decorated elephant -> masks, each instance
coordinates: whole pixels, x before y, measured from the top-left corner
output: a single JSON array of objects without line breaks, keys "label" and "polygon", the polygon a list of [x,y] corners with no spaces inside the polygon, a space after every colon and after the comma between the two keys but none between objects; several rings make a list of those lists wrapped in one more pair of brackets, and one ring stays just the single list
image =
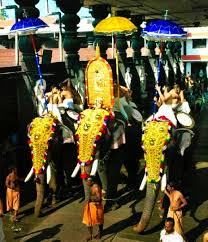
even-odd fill
[{"label": "decorated elephant", "polygon": [[[182,162],[182,158],[186,149],[190,146],[191,140],[193,133],[190,129],[186,128],[179,128],[178,131],[171,125],[172,123],[167,120],[161,121],[156,120],[152,120],[144,125],[142,140],[143,144],[144,156],[146,162],[144,178],[143,179],[140,187],[140,191],[144,189],[145,185],[147,185],[146,192],[146,196],[142,216],[139,222],[134,226],[133,230],[139,233],[143,232],[147,227],[149,223],[152,214],[159,189],[160,185],[162,191],[164,190],[168,181],[181,179],[180,175],[178,175],[178,168]],[[182,176],[183,172],[180,173]]]},{"label": "decorated elephant", "polygon": [[[125,94],[129,94],[130,92],[127,88],[113,85],[112,73],[112,69],[106,60],[100,57],[98,46],[97,48],[96,57],[94,58],[88,63],[85,74],[86,84],[86,91],[88,106],[89,108],[81,112],[75,137],[76,137],[78,149],[78,163],[72,175],[74,178],[81,170],[81,179],[82,177],[85,191],[85,198],[88,199],[89,193],[89,187],[86,186],[86,179],[89,175],[94,176],[98,170],[98,172],[102,185],[103,192],[111,199],[117,194],[117,188],[118,178],[124,154],[124,147],[126,144],[126,130],[136,127],[131,122],[131,118],[140,119],[139,121],[141,124],[141,115],[137,112],[135,107]],[[136,132],[134,133],[138,136],[141,134]],[[119,94],[116,98],[115,93]]]},{"label": "decorated elephant", "polygon": [[60,160],[58,156],[61,152],[61,147],[64,142],[73,142],[73,132],[68,128],[62,124],[50,113],[49,113],[44,116],[40,117],[36,117],[30,124],[28,128],[28,136],[29,138],[28,143],[30,147],[31,151],[32,167],[29,173],[25,179],[26,183],[34,174],[35,176],[37,196],[35,206],[35,215],[38,216],[40,215],[40,211],[43,203],[44,198],[45,184],[45,177],[47,182],[52,190],[53,194],[52,203],[56,202],[55,194],[57,190],[57,182],[56,178],[60,163],[59,165],[58,163]]}]

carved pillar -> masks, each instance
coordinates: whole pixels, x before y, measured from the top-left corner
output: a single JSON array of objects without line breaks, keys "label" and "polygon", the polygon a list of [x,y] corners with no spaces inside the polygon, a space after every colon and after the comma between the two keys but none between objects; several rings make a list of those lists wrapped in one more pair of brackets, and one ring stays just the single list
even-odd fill
[{"label": "carved pillar", "polygon": [[[94,28],[101,20],[102,20],[106,18],[108,15],[110,11],[110,6],[106,4],[101,4],[103,5],[95,5],[91,6],[91,10],[90,12],[93,18],[95,18],[95,19],[92,24]],[[107,51],[108,46],[108,42],[106,40],[106,36],[104,35],[96,35],[95,38],[94,46],[96,47],[97,43],[99,45],[100,49],[100,53],[103,58],[107,58],[106,49]]]},{"label": "carved pillar", "polygon": [[133,60],[135,64],[141,64],[141,49],[144,45],[144,40],[141,36],[141,34],[142,28],[140,26],[143,20],[144,20],[144,16],[138,15],[133,15],[135,16],[131,16],[131,20],[133,24],[134,23],[137,28],[137,32],[132,33],[131,44],[131,46],[133,50]]},{"label": "carved pillar", "polygon": [[[25,134],[26,126],[36,114],[36,103],[33,89],[35,85],[35,83],[38,79],[38,73],[35,59],[35,55],[34,50],[32,46],[31,36],[28,35],[24,36],[19,36],[19,49],[22,53],[22,57],[21,64],[22,70],[26,72],[26,74],[23,74],[24,82],[18,81],[17,90],[19,98],[19,112],[22,117],[20,124],[19,122],[19,127],[20,133]],[[19,5],[19,7],[16,12],[16,19],[23,19],[27,17],[39,17],[39,10],[35,6],[40,0],[15,0],[15,3]],[[36,46],[37,51],[40,49],[41,45],[38,37],[34,35]]]},{"label": "carved pillar", "polygon": [[[33,88],[35,84],[35,82],[38,78],[37,73],[37,69],[35,59],[35,54],[32,45],[31,37],[29,35],[27,36],[20,36],[19,39],[19,48],[22,53],[22,59],[21,66],[22,64],[22,69],[28,73],[32,83]],[[39,17],[39,10],[34,6],[40,1],[38,0],[15,0],[15,1],[19,6],[19,7],[16,12],[17,16],[18,19],[22,19],[26,17]],[[36,48],[38,52],[41,46],[40,42],[37,36],[34,36],[36,44]]]},{"label": "carved pillar", "polygon": [[70,77],[74,77],[76,71],[80,68],[79,57],[78,50],[79,52],[80,46],[80,40],[78,39],[77,32],[77,25],[79,24],[80,20],[79,16],[77,14],[82,6],[81,0],[75,0],[77,1],[69,0],[56,0],[57,5],[64,14],[62,18],[62,22],[64,25],[65,31],[63,41],[63,47],[66,53],[65,58],[65,64],[67,72]]}]

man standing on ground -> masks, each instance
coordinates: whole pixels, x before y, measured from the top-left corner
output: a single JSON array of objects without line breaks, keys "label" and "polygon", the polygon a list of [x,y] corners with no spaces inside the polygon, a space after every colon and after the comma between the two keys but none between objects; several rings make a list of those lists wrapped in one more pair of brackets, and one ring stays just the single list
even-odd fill
[{"label": "man standing on ground", "polygon": [[83,222],[88,228],[90,235],[90,237],[86,239],[89,241],[93,239],[93,226],[98,225],[99,225],[99,232],[95,237],[96,239],[100,239],[102,235],[103,226],[104,220],[104,211],[102,201],[102,195],[100,186],[96,183],[94,181],[92,177],[89,177],[87,180],[87,185],[89,186],[90,192],[89,200],[87,202],[84,208],[83,221]]},{"label": "man standing on ground", "polygon": [[187,202],[183,195],[180,191],[176,190],[176,185],[172,182],[171,182],[167,185],[167,189],[165,190],[165,194],[169,197],[170,203],[170,204],[167,217],[170,217],[174,219],[175,227],[174,226],[175,231],[182,235],[182,236],[184,235],[183,231],[182,220],[182,208],[187,205]]}]

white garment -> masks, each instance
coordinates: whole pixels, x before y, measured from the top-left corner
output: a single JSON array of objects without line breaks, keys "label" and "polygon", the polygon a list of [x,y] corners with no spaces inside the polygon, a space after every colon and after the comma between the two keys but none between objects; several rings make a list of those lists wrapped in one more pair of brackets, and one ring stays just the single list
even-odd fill
[{"label": "white garment", "polygon": [[63,105],[66,109],[67,108],[73,109],[74,108],[73,99],[71,98],[67,98],[69,99],[64,99],[63,101]]},{"label": "white garment", "polygon": [[183,237],[181,235],[174,231],[174,232],[170,234],[166,234],[166,233],[165,229],[163,229],[160,234],[160,241],[165,242],[184,242]]},{"label": "white garment", "polygon": [[59,105],[55,104],[48,103],[47,105],[48,111],[52,112],[54,116],[56,116],[58,120],[62,123],[62,120],[60,112],[58,108],[58,106]]},{"label": "white garment", "polygon": [[166,118],[172,122],[175,127],[177,126],[177,121],[171,104],[162,104],[155,115],[154,116],[155,119],[159,119],[161,116],[165,116]]},{"label": "white garment", "polygon": [[5,242],[6,240],[5,241],[5,236],[3,230],[3,225],[2,218],[0,218],[0,242]]}]

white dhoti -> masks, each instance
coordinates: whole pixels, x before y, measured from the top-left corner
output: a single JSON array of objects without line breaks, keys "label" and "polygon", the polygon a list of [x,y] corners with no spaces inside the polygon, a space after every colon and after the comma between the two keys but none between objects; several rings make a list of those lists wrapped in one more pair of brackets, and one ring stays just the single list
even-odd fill
[{"label": "white dhoti", "polygon": [[162,104],[158,110],[158,111],[154,116],[155,119],[160,119],[160,117],[165,116],[176,128],[177,124],[177,121],[173,110],[171,105],[166,104]]},{"label": "white dhoti", "polygon": [[72,98],[68,98],[63,100],[63,105],[65,108],[74,109],[73,99]]},{"label": "white dhoti", "polygon": [[52,112],[53,115],[56,116],[57,119],[61,122],[62,122],[62,120],[59,109],[58,110],[58,106],[59,105],[55,104],[48,103],[47,105],[48,111]]}]

